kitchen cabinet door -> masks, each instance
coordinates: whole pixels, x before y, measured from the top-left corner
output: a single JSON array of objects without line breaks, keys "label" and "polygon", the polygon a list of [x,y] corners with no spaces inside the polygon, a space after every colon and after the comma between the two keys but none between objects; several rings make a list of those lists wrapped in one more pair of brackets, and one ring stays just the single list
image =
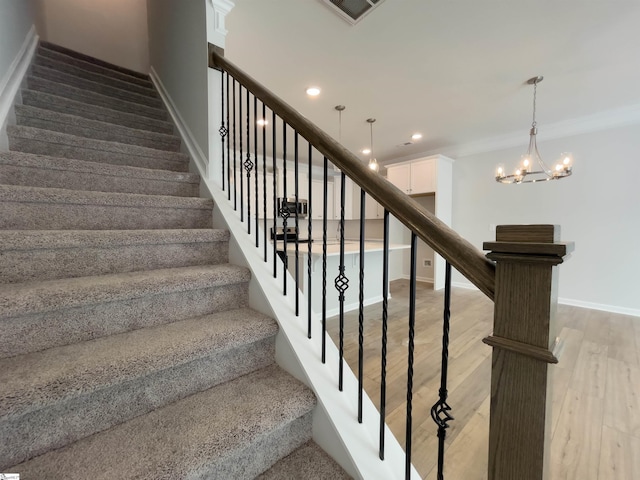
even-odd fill
[{"label": "kitchen cabinet door", "polygon": [[[324,198],[323,187],[323,180],[314,180],[312,182],[311,214],[311,219],[322,219],[323,217]],[[327,184],[327,220],[332,220],[335,218],[334,205],[334,185],[332,181],[328,181]]]},{"label": "kitchen cabinet door", "polygon": [[387,166],[387,178],[391,183],[397,187],[402,191],[407,194],[411,194],[411,165],[407,163],[408,164],[392,165]]},{"label": "kitchen cabinet door", "polygon": [[436,162],[432,159],[413,162],[410,164],[411,168],[410,177],[410,194],[414,194],[431,193],[436,191]]}]

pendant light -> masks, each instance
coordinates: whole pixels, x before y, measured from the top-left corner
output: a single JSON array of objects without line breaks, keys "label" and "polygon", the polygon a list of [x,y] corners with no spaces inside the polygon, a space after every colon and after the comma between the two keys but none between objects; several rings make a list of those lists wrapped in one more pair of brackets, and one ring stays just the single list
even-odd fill
[{"label": "pendant light", "polygon": [[533,85],[534,89],[533,100],[533,119],[530,131],[530,139],[528,148],[526,154],[522,155],[520,164],[513,174],[507,175],[502,165],[497,167],[495,178],[497,182],[508,184],[534,183],[543,181],[556,180],[568,177],[572,174],[572,165],[573,161],[571,153],[562,153],[560,159],[552,170],[543,161],[538,150],[536,140],[537,131],[536,112],[536,103],[537,85],[543,80],[543,76],[537,76],[528,80],[526,84]]},{"label": "pendant light", "polygon": [[370,156],[368,166],[372,171],[379,172],[379,165],[377,161],[373,156],[373,123],[377,120],[374,118],[370,118],[366,120],[370,125]]}]

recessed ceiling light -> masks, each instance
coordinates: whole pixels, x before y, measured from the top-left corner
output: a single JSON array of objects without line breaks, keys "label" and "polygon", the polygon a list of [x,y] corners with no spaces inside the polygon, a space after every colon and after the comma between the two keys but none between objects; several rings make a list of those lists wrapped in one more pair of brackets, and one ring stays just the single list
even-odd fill
[{"label": "recessed ceiling light", "polygon": [[268,120],[262,119],[258,119],[256,122],[258,126],[265,126],[269,124]]},{"label": "recessed ceiling light", "polygon": [[320,88],[316,87],[309,87],[308,89],[307,87],[306,93],[310,96],[317,96],[319,95],[321,91]]},{"label": "recessed ceiling light", "polygon": [[423,135],[420,133],[415,133],[411,136],[412,140],[419,140],[421,139]]},{"label": "recessed ceiling light", "polygon": [[361,152],[366,155],[366,154],[370,154],[371,152],[371,150],[367,148],[366,148],[361,151]]}]

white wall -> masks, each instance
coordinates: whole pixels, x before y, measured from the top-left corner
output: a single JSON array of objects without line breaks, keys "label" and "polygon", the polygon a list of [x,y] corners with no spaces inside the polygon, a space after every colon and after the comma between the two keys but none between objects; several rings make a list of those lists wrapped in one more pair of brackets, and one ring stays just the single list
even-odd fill
[{"label": "white wall", "polygon": [[16,97],[19,79],[15,78],[19,63],[23,54],[31,29],[37,21],[37,6],[34,1],[16,0],[0,0],[0,151],[8,150],[8,141],[6,135],[6,125],[14,122],[12,106]]},{"label": "white wall", "polygon": [[97,58],[144,73],[149,72],[149,63],[146,0],[39,0],[43,10],[43,27],[39,33],[43,39]]},{"label": "white wall", "polygon": [[201,152],[207,155],[209,146],[208,135],[208,72],[206,18],[205,0],[148,0],[148,17],[150,60],[153,73],[159,79]]},{"label": "white wall", "polygon": [[[453,228],[480,249],[483,242],[494,239],[495,233],[490,231],[490,225],[543,223],[561,225],[561,239],[575,241],[575,252],[560,268],[559,296],[561,302],[631,314],[640,315],[640,299],[637,275],[640,271],[640,162],[637,157],[640,150],[639,125],[634,125],[547,141],[539,141],[540,154],[547,163],[553,163],[563,150],[573,152],[575,160],[573,176],[563,180],[527,185],[502,185],[493,180],[496,164],[515,165],[526,148],[527,136],[523,137],[523,147],[458,158],[454,165],[454,191]],[[457,272],[453,282],[467,282]],[[544,129],[540,128],[539,137],[544,138]]]}]

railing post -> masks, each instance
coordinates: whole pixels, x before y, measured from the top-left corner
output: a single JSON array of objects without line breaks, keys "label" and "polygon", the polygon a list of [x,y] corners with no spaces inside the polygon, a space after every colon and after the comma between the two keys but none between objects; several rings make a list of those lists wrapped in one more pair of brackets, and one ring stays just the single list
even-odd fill
[{"label": "railing post", "polygon": [[573,248],[573,243],[558,243],[560,227],[551,225],[497,226],[495,242],[484,242],[484,250],[491,250],[487,257],[496,262],[494,326],[493,334],[482,341],[493,347],[491,389],[488,480],[540,480],[548,478],[548,458],[550,413],[546,411],[552,397],[548,385],[548,363],[558,363],[554,351],[556,342],[555,319],[557,300],[557,266]]}]

